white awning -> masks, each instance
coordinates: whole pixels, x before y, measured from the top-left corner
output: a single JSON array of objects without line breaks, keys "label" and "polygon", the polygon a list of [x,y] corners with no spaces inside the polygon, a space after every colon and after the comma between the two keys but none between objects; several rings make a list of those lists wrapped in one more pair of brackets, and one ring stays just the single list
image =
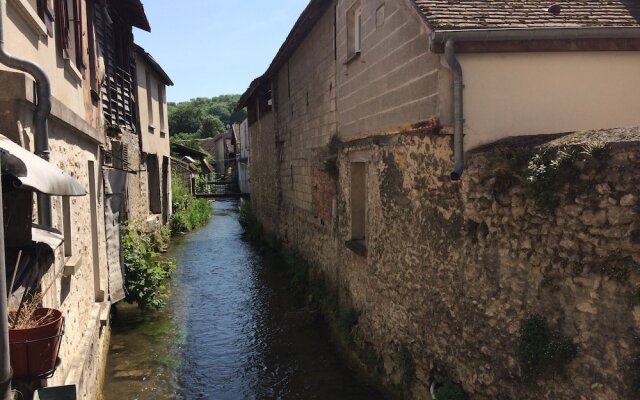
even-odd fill
[{"label": "white awning", "polygon": [[63,235],[59,231],[55,229],[39,225],[34,224],[32,227],[32,241],[38,243],[43,243],[49,246],[54,251],[63,243],[64,239]]},{"label": "white awning", "polygon": [[41,158],[20,146],[1,134],[0,137],[0,150],[2,174],[10,174],[16,178],[14,184],[17,188],[39,192],[44,194],[68,196],[82,196],[87,193],[77,180],[53,164]]}]

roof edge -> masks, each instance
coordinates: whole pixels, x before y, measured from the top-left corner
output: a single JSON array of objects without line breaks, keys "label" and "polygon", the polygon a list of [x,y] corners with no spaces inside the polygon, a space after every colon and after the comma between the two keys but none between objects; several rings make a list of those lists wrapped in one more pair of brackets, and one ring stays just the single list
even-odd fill
[{"label": "roof edge", "polygon": [[133,44],[133,45],[136,52],[142,56],[155,72],[159,75],[166,85],[173,86],[174,84],[172,80],[160,65],[146,50],[136,43]]}]

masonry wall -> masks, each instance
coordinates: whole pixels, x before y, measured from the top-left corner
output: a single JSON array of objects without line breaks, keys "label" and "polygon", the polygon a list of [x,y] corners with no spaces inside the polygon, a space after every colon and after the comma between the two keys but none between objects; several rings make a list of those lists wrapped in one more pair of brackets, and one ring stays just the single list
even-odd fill
[{"label": "masonry wall", "polygon": [[362,12],[362,49],[360,55],[350,59],[348,51],[348,12],[356,1],[352,0],[337,1],[336,16],[337,25],[336,36],[337,62],[337,96],[339,132],[341,137],[352,137],[373,131],[382,131],[420,122],[436,116],[446,125],[450,119],[450,109],[445,96],[439,96],[439,92],[448,92],[450,88],[450,73],[441,64],[440,55],[429,53],[429,40],[425,25],[408,1],[399,0],[389,1],[359,1]]},{"label": "masonry wall", "polygon": [[[294,225],[298,223],[295,218],[287,221],[287,217],[297,216],[319,224],[331,221],[332,200],[331,196],[323,199],[318,197],[319,193],[323,188],[322,179],[326,175],[323,170],[324,165],[322,158],[328,155],[327,147],[332,137],[337,132],[336,109],[336,79],[335,54],[333,50],[334,14],[334,7],[328,6],[327,10],[315,25],[305,41],[300,45],[277,74],[275,104],[280,154],[279,172],[282,199],[280,210],[288,225]],[[328,205],[328,215],[324,210]]]},{"label": "masonry wall", "polygon": [[[612,133],[598,132],[571,135],[535,148],[530,142],[505,144],[508,153],[492,148],[470,155],[468,167],[460,184],[448,179],[451,162],[451,137],[434,132],[407,134],[345,143],[340,158],[337,237],[335,258],[317,265],[361,314],[355,330],[356,342],[362,349],[373,348],[380,357],[379,367],[389,387],[402,384],[402,351],[406,348],[416,365],[416,383],[410,388],[410,398],[427,398],[428,385],[447,374],[462,384],[472,399],[630,399],[638,395],[633,389],[640,348],[636,339],[640,329],[638,297],[640,253],[638,206],[640,132],[620,130]],[[523,321],[534,315],[543,315],[547,322],[577,345],[577,357],[566,368],[566,375],[545,376],[532,382],[524,378],[517,351]],[[506,179],[496,157],[513,152],[525,152],[529,157],[558,148],[574,156],[565,167],[571,171],[558,186],[559,205],[553,208],[541,206],[517,180]],[[367,254],[359,255],[342,245],[350,236],[350,153],[367,154]],[[312,260],[321,260],[327,257],[308,234],[298,236],[298,243]],[[605,140],[605,152],[584,156],[586,147]]]},{"label": "masonry wall", "polygon": [[[54,263],[42,279],[42,289],[50,287],[43,301],[43,306],[59,309],[65,318],[65,330],[60,350],[61,363],[52,378],[47,380],[47,385],[77,384],[79,398],[94,399],[101,389],[100,382],[106,361],[106,351],[109,339],[108,312],[111,304],[105,301],[108,290],[108,275],[105,246],[103,184],[101,168],[99,143],[86,134],[79,132],[75,127],[53,116],[49,122],[51,162],[70,174],[88,191],[87,195],[70,198],[70,220],[64,221],[62,209],[62,196],[52,196],[52,217],[54,227],[64,233],[66,223],[70,229],[70,236],[65,236],[65,241],[71,244],[71,255],[64,253],[64,244],[56,250]],[[25,127],[13,117],[2,121],[14,126],[12,131],[4,131],[12,140],[25,142],[29,148],[34,139],[27,134],[33,129],[29,121]],[[89,162],[93,162],[95,183],[96,225],[91,224],[91,207],[89,173]],[[80,257],[80,266],[77,272],[70,276],[63,276],[62,272],[68,260]],[[94,234],[98,237],[96,243],[92,239]],[[32,119],[21,119],[22,123]]]}]

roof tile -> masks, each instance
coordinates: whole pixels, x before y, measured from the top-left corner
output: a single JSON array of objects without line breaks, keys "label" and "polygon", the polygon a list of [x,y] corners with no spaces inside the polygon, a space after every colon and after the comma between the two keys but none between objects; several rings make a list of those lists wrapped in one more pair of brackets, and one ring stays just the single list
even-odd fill
[{"label": "roof tile", "polygon": [[[517,27],[527,28],[576,27],[640,27],[640,0],[575,0],[555,1],[527,0],[513,1],[491,0],[413,0],[428,22],[434,30],[479,29],[512,28]],[[549,7],[557,3],[561,9],[560,14],[556,15],[549,12]]]}]

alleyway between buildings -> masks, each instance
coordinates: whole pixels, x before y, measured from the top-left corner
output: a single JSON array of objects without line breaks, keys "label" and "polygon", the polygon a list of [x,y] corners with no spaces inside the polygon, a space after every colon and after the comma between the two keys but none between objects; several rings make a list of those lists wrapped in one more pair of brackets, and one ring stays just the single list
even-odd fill
[{"label": "alleyway between buildings", "polygon": [[279,273],[278,259],[261,251],[242,239],[242,231],[237,220],[237,201],[213,202],[214,215],[207,226],[175,243],[168,255],[177,261],[177,269],[172,284],[172,294],[167,307],[156,313],[140,313],[135,306],[119,305],[115,319],[104,392],[105,400],[138,399],[248,399],[289,398],[312,399],[375,399],[379,396],[358,381],[342,362],[328,338],[318,317],[293,295],[289,282]]}]

